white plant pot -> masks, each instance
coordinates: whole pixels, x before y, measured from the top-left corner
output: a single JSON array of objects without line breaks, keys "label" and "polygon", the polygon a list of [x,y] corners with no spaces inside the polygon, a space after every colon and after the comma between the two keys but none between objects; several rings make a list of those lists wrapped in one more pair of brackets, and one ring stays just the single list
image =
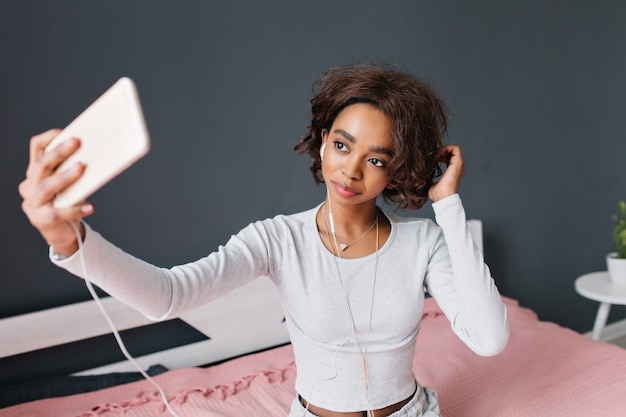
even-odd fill
[{"label": "white plant pot", "polygon": [[614,283],[619,285],[626,286],[626,258],[617,258],[617,254],[615,252],[607,255],[607,267],[610,278]]}]

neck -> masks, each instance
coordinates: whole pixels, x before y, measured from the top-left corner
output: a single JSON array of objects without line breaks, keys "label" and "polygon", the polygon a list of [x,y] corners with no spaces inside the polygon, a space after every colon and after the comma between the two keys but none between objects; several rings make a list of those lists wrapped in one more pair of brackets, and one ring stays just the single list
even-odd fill
[{"label": "neck", "polygon": [[329,223],[332,212],[332,220],[334,224],[335,231],[337,235],[348,239],[357,236],[371,226],[376,217],[378,210],[374,201],[367,205],[351,206],[340,205],[332,202],[327,198],[324,203],[325,209]]},{"label": "neck", "polygon": [[[356,207],[343,207],[326,200],[317,213],[316,220],[319,233],[322,240],[327,249],[332,253],[343,258],[359,258],[372,254],[386,242],[391,232],[391,224],[385,215],[373,204],[370,209],[366,210],[362,207],[357,210]],[[339,246],[342,253],[337,254],[337,246]],[[332,222],[330,212],[332,208]],[[333,222],[333,228],[330,227]]]}]

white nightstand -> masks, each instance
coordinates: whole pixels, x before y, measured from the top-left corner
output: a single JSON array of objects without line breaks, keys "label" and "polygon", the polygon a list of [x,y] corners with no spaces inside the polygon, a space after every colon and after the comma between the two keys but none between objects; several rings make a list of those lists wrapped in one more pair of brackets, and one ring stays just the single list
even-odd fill
[{"label": "white nightstand", "polygon": [[620,305],[626,305],[626,286],[617,285],[612,283],[610,279],[607,271],[600,271],[586,274],[576,279],[575,286],[577,293],[589,299],[601,302],[597,313],[592,333],[592,339],[599,340],[605,325],[611,305],[615,304]]}]

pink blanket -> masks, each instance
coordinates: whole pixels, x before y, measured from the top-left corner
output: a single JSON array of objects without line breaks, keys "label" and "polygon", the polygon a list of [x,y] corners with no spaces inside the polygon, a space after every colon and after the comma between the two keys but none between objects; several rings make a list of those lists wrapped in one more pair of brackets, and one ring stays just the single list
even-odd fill
[{"label": "pink blanket", "polygon": [[447,417],[523,417],[538,416],[561,417],[587,417],[594,416],[626,417],[626,351],[614,345],[592,341],[575,332],[552,323],[538,321],[536,315],[529,310],[521,307],[515,301],[505,298],[511,327],[511,337],[505,351],[496,357],[486,358],[476,356],[454,336],[437,306],[431,301],[426,310],[435,319],[423,321],[413,368],[423,385],[431,386],[438,392],[443,415]]},{"label": "pink blanket", "polygon": [[[509,417],[549,416],[553,417],[626,416],[626,351],[612,345],[592,341],[572,331],[552,323],[542,322],[529,310],[519,307],[515,301],[506,299],[511,326],[511,338],[507,349],[500,355],[490,358],[478,357],[462,344],[451,331],[449,323],[433,300],[428,299],[414,359],[414,371],[422,384],[434,388],[438,392],[443,415],[447,417]],[[181,417],[208,416],[238,417],[247,416],[285,416],[295,393],[293,388],[296,375],[291,347],[287,346],[233,360],[207,369],[196,368],[170,371],[155,378],[165,390],[174,408]],[[36,401],[0,410],[1,417],[50,416],[88,416],[169,417],[156,391],[147,380],[90,393]]]}]

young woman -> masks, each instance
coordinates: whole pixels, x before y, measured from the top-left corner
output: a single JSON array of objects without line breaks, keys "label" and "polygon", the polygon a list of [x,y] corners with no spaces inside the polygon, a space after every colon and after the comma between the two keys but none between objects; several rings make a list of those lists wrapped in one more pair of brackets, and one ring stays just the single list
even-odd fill
[{"label": "young woman", "polygon": [[[463,207],[457,191],[465,168],[459,146],[441,144],[446,128],[446,115],[440,100],[429,87],[407,73],[371,65],[330,69],[316,85],[309,131],[296,145],[296,152],[310,154],[314,181],[326,183],[326,199],[313,209],[290,215],[281,215],[248,225],[215,252],[195,262],[166,269],[150,265],[118,249],[81,221],[82,249],[70,224],[94,212],[92,204],[84,203],[65,209],[54,209],[51,202],[55,194],[77,180],[85,169],[81,164],[60,173],[55,168],[81,145],[77,138],[45,154],[44,148],[59,132],[54,129],[31,139],[30,162],[25,180],[20,184],[24,212],[51,247],[51,261],[77,275],[82,275],[79,250],[89,265],[90,279],[105,291],[154,319],[167,319],[207,302],[260,276],[270,276],[280,291],[298,370],[295,398],[288,416],[352,417],[363,416],[439,416],[439,404],[434,390],[420,386],[412,372],[412,359],[426,291],[434,297],[450,321],[456,334],[478,355],[495,355],[505,347],[509,333],[506,311],[492,277],[468,231]],[[417,210],[431,198],[437,224],[426,219],[400,217],[377,206],[378,195],[402,208]],[[443,175],[439,167],[442,162],[447,165]]]}]

